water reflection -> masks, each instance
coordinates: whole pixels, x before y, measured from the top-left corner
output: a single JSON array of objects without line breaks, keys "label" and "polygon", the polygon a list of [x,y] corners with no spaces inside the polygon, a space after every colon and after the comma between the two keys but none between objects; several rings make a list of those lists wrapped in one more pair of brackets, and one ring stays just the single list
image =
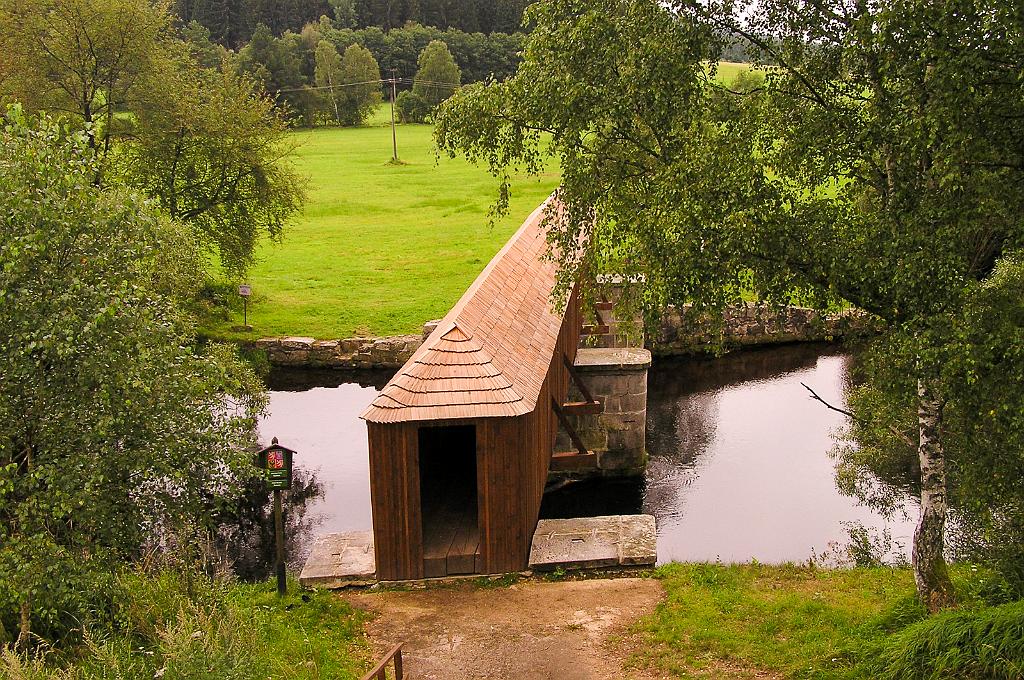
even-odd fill
[{"label": "water reflection", "polygon": [[[547,495],[541,508],[544,518],[642,512],[656,515],[659,529],[658,560],[800,561],[827,550],[830,542],[845,542],[844,521],[858,521],[871,528],[889,527],[894,537],[908,546],[913,527],[906,521],[887,522],[882,517],[836,491],[831,435],[843,424],[843,417],[811,400],[800,383],[805,382],[832,404],[843,404],[850,356],[826,345],[795,345],[740,352],[717,359],[682,359],[657,362],[649,373],[648,434],[649,467],[644,480],[580,483]],[[270,413],[259,426],[264,440],[277,436],[283,444],[297,450],[296,465],[318,489],[302,501],[305,513],[294,528],[296,547],[289,551],[296,565],[304,558],[308,544],[317,533],[371,528],[366,431],[358,415],[386,382],[390,374],[284,371],[272,374]]]},{"label": "water reflection", "polygon": [[[248,580],[263,580],[273,575],[276,548],[272,504],[272,493],[261,478],[255,478],[247,485],[243,494],[231,505],[220,508],[214,520],[216,526],[220,552],[240,578]],[[292,489],[282,494],[282,505],[286,542],[286,559],[289,569],[299,571],[308,553],[308,546],[320,523],[320,518],[309,513],[309,508],[324,496],[324,489],[313,472],[299,468],[293,471]]]},{"label": "water reflection", "polygon": [[[368,451],[365,424],[357,417],[392,376],[387,372],[355,372],[324,370],[281,370],[272,372],[268,379],[270,398],[268,414],[259,425],[261,437],[267,443],[274,436],[284,445],[295,450],[294,469],[315,484],[317,493],[304,494],[294,491],[284,493],[296,522],[289,526],[288,564],[297,570],[304,562],[313,539],[322,533],[369,529],[372,525],[370,506]],[[300,504],[303,512],[301,522],[296,518]]]},{"label": "water reflection", "polygon": [[[810,399],[801,382],[806,383],[831,404],[844,404],[850,356],[828,346],[795,345],[777,348],[745,351],[716,359],[669,360],[657,363],[649,373],[647,421],[649,464],[638,509],[658,517],[658,560],[759,561],[766,562],[803,561],[813,553],[822,554],[848,538],[843,522],[859,522],[870,529],[889,529],[897,542],[909,547],[913,529],[910,521],[886,519],[835,489],[835,462],[828,454],[845,417]],[[603,491],[569,488],[554,495],[603,498]],[[601,506],[580,499],[575,504],[585,514],[601,514]],[[543,512],[557,513],[556,506],[573,505],[571,499],[550,499]]]}]

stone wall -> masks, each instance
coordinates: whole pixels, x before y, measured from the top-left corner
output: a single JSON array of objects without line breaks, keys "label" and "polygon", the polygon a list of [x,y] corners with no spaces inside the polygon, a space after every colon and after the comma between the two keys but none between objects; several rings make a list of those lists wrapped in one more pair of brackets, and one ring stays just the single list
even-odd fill
[{"label": "stone wall", "polygon": [[[569,415],[568,420],[588,450],[596,455],[596,469],[556,473],[559,477],[630,476],[642,475],[646,466],[645,438],[646,434],[647,372],[651,362],[651,353],[646,349],[581,348],[575,363],[577,373],[594,398],[603,403],[602,413],[590,415]],[[555,453],[576,451],[565,429],[560,428],[554,449]],[[575,385],[571,385],[568,402],[584,401],[584,397]]]},{"label": "stone wall", "polygon": [[762,308],[751,304],[730,306],[725,311],[723,318],[716,319],[706,315],[693,315],[688,306],[667,308],[657,337],[648,340],[647,345],[655,356],[667,356],[703,353],[719,345],[729,348],[745,347],[796,342],[829,341],[842,337],[856,323],[863,323],[863,316],[849,313],[824,317],[814,310],[800,307]]},{"label": "stone wall", "polygon": [[[863,317],[849,313],[823,319],[813,310],[790,306],[780,311],[740,305],[728,308],[722,321],[687,317],[688,308],[668,307],[657,338],[648,338],[646,344],[637,331],[641,326],[638,322],[627,323],[618,319],[614,310],[601,310],[602,319],[611,327],[609,335],[589,338],[586,347],[638,348],[645,344],[655,357],[704,353],[720,342],[729,348],[796,342],[830,340],[841,337],[853,327],[864,325]],[[256,341],[253,346],[264,351],[272,366],[355,369],[399,369],[437,325],[438,321],[429,321],[424,326],[422,334],[372,338],[350,338],[338,340],[317,340],[305,337],[264,338]]]},{"label": "stone wall", "polygon": [[367,369],[397,369],[405,363],[422,342],[422,338],[416,334],[381,338],[353,338],[338,340],[317,340],[307,337],[265,338],[255,341],[255,347],[265,352],[270,363],[276,366],[293,367]]}]

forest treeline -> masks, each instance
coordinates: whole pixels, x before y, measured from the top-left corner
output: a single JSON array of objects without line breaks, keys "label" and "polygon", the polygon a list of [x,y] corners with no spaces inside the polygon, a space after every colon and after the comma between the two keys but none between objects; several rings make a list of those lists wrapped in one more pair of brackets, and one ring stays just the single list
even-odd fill
[{"label": "forest treeline", "polygon": [[[360,124],[386,92],[385,83],[372,92],[358,82],[396,78],[398,91],[412,90],[421,53],[436,40],[446,46],[462,77],[445,90],[449,95],[459,84],[506,78],[516,70],[524,37],[521,31],[526,0],[278,0],[174,0],[173,9],[198,60],[211,68],[230,62],[233,69],[250,76],[271,96],[291,124],[306,127],[325,124]],[[429,107],[411,92],[402,96],[402,120],[422,121],[429,113]],[[355,45],[369,53],[352,51],[348,60],[343,55]],[[359,65],[352,64],[358,53]]]},{"label": "forest treeline", "polygon": [[[372,0],[175,0],[173,7],[185,37],[193,46],[197,60],[214,69],[226,61],[233,63],[235,69],[254,78],[275,101],[292,125],[361,124],[371,109],[366,103],[386,98],[388,87],[384,82],[376,93],[366,92],[348,105],[350,116],[339,110],[338,101],[354,99],[342,90],[365,80],[351,75],[371,73],[375,65],[381,73],[373,79],[396,79],[398,92],[413,90],[413,80],[418,71],[420,55],[429,44],[438,41],[446,46],[462,77],[448,91],[449,95],[457,85],[508,78],[517,69],[528,29],[523,18],[529,0],[398,0],[387,2]],[[352,45],[366,49],[374,64],[362,54],[359,68],[335,68],[334,78],[325,78],[324,63],[339,63]],[[421,121],[429,117],[430,107],[409,93],[401,101],[400,115],[404,121]],[[728,61],[746,61],[744,45],[728,45],[721,56]],[[337,53],[337,57],[323,46],[324,41]]]},{"label": "forest treeline", "polygon": [[[277,36],[268,25],[259,24],[248,42],[236,51],[219,44],[208,27],[194,20],[183,27],[182,32],[198,62],[212,68],[228,62],[234,69],[251,77],[271,96],[293,125],[308,126],[334,123],[337,119],[332,113],[332,86],[317,80],[317,50],[323,55],[323,42],[342,55],[352,46],[360,46],[369,52],[379,72],[373,79],[397,77],[399,91],[411,90],[420,55],[429,44],[438,41],[445,45],[461,72],[461,80],[452,86],[491,79],[502,80],[514,72],[520,60],[519,54],[525,37],[522,33],[470,33],[455,29],[444,29],[414,24],[399,29],[385,30],[377,26],[361,29],[339,28],[336,22],[325,16],[306,24],[298,32],[287,30]],[[339,88],[348,85],[345,77],[340,73]],[[363,121],[348,119],[349,124]]]},{"label": "forest treeline", "polygon": [[521,30],[524,10],[530,0],[174,0],[173,9],[185,24],[193,20],[209,29],[213,41],[230,48],[239,49],[250,40],[260,25],[265,25],[275,36],[290,31],[299,33],[306,24],[319,21],[321,16],[330,17],[339,28],[358,29],[374,27],[387,31],[415,24],[470,33],[513,33]]}]

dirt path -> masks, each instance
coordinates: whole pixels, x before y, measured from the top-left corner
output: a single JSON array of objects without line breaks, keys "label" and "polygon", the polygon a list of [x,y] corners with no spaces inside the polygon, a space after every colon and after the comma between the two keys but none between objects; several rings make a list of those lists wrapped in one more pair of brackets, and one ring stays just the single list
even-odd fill
[{"label": "dirt path", "polygon": [[550,583],[524,582],[505,588],[486,589],[468,585],[455,588],[405,592],[352,593],[342,596],[357,606],[379,614],[367,627],[379,653],[401,638],[406,642],[403,654],[408,679],[496,679],[607,680],[619,678],[645,679],[658,677],[637,671],[623,671],[627,651],[611,637],[621,634],[636,620],[652,610],[664,595],[660,583],[653,579],[623,578]]}]

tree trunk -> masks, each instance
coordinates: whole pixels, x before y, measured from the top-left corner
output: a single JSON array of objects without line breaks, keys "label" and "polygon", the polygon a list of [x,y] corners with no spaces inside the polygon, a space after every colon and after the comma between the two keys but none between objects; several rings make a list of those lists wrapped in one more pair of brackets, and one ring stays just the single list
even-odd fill
[{"label": "tree trunk", "polygon": [[26,649],[29,643],[31,632],[30,626],[31,618],[31,606],[30,599],[26,598],[21,604],[20,611],[20,620],[19,635],[16,642],[16,647],[21,650]]},{"label": "tree trunk", "polygon": [[918,381],[918,410],[919,438],[918,451],[921,476],[921,515],[914,537],[912,560],[915,580],[919,599],[929,612],[933,613],[953,603],[953,591],[943,553],[944,543],[944,529],[947,513],[945,456],[940,433],[943,405],[933,386],[922,380]]}]

